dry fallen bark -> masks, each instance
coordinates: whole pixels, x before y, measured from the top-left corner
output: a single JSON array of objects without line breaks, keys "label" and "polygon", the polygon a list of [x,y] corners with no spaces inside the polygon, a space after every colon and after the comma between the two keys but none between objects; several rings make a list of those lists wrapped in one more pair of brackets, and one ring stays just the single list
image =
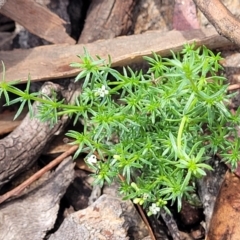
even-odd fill
[{"label": "dry fallen bark", "polygon": [[233,173],[227,172],[223,183],[220,190],[215,206],[208,233],[205,240],[215,240],[224,239],[228,240],[235,239],[239,239],[240,233],[239,222],[240,200],[239,202],[240,196],[240,178]]},{"label": "dry fallen bark", "polygon": [[219,34],[226,37],[228,39],[236,44],[240,46],[240,23],[233,15],[222,3],[220,0],[194,0],[194,1],[197,6],[203,13],[209,21],[216,29]]},{"label": "dry fallen bark", "polygon": [[88,11],[86,20],[85,21],[84,28],[79,39],[78,43],[89,43],[95,41],[99,39],[107,39],[114,38],[121,35],[126,35],[129,31],[132,24],[132,15],[131,13],[136,3],[136,0],[107,0],[109,1],[101,0],[92,1]]},{"label": "dry fallen bark", "polygon": [[5,203],[0,206],[0,240],[37,240],[46,239],[46,233],[53,228],[56,221],[59,209],[59,203],[66,190],[74,177],[74,164],[71,157],[68,157],[61,163],[55,171],[46,173],[46,174],[29,188],[22,196],[9,202]]},{"label": "dry fallen bark", "polygon": [[52,161],[47,165],[41,169],[25,181],[17,187],[1,196],[0,197],[0,204],[4,202],[8,199],[14,197],[15,197],[22,193],[22,191],[28,187],[34,182],[47,172],[51,170],[55,167],[70,155],[74,153],[78,148],[78,146],[74,145],[67,151],[62,154],[58,157]]},{"label": "dry fallen bark", "polygon": [[[6,137],[0,140],[0,187],[2,187],[5,183],[9,182],[12,178],[19,174],[31,166],[37,159],[45,147],[47,143],[51,140],[56,133],[64,129],[65,126],[68,122],[68,116],[63,116],[54,127],[50,126],[49,122],[42,122],[35,117],[31,119],[29,113],[24,119],[20,125],[10,134]],[[59,93],[62,91],[61,86],[51,83],[46,83],[42,90],[47,93],[51,93],[52,89]],[[64,93],[65,100],[70,102],[72,98],[74,98],[73,94],[76,88],[73,87]],[[37,113],[37,104],[39,103],[34,103],[33,109],[34,111],[34,117]]]},{"label": "dry fallen bark", "polygon": [[143,239],[148,236],[147,230],[143,222],[131,201],[127,200],[123,201],[121,198],[108,195],[104,194],[93,203],[93,204],[86,208],[73,213],[67,216],[64,220],[57,232],[56,232],[50,236],[49,240],[58,240],[89,239],[87,240],[106,239],[124,240],[133,239]]},{"label": "dry fallen bark", "polygon": [[214,206],[222,183],[224,178],[224,176],[227,170],[227,166],[222,162],[221,161],[214,158],[211,158],[208,162],[208,164],[215,170],[213,171],[206,171],[206,175],[202,178],[197,180],[197,184],[198,194],[202,203],[203,209],[204,209],[205,221],[205,227],[206,233],[208,232],[210,223],[214,210]]},{"label": "dry fallen bark", "polygon": [[66,45],[52,45],[37,47],[33,49],[8,51],[4,52],[0,52],[0,60],[3,60],[6,67],[6,81],[10,81],[19,79],[23,82],[27,81],[28,75],[30,72],[32,81],[39,81],[51,79],[56,79],[75,76],[79,73],[79,69],[69,67],[70,62],[79,62],[79,58],[77,58],[77,54],[84,55],[83,46],[85,46],[92,56],[98,55],[105,59],[108,59],[108,55],[111,55],[112,63],[113,66],[121,66],[142,61],[142,56],[150,55],[155,52],[163,56],[170,55],[170,50],[175,51],[180,51],[185,43],[196,43],[196,46],[205,45],[211,49],[215,49],[221,47],[232,46],[231,42],[225,38],[220,36],[214,29],[198,29],[200,30],[181,31],[171,31],[163,34],[161,31],[150,31],[143,34],[120,37],[113,39],[103,40],[88,44]]},{"label": "dry fallen bark", "polygon": [[0,13],[12,19],[23,26],[27,29],[32,33],[50,42],[55,43],[65,43],[74,44],[75,40],[73,39],[66,33],[64,25],[66,22],[55,14],[46,8],[37,3],[33,0],[13,0],[9,1],[5,1],[4,6],[0,9]]}]

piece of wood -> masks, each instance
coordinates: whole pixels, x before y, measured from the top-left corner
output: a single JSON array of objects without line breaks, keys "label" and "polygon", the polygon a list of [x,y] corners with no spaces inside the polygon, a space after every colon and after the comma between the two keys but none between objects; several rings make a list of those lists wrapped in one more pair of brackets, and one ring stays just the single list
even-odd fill
[{"label": "piece of wood", "polygon": [[203,209],[204,209],[205,221],[205,231],[208,232],[210,223],[214,210],[214,206],[222,183],[224,179],[225,174],[227,170],[227,166],[219,159],[214,157],[209,159],[206,163],[212,167],[214,171],[208,170],[206,170],[206,174],[204,177],[197,179],[197,185],[198,195],[201,201]]},{"label": "piece of wood", "polygon": [[100,40],[94,43],[74,45],[53,45],[37,47],[33,49],[8,51],[4,52],[0,52],[0,59],[5,63],[6,69],[6,81],[10,81],[19,79],[23,82],[27,81],[28,74],[30,73],[32,81],[38,81],[75,76],[79,73],[79,69],[69,67],[70,62],[79,62],[79,58],[75,55],[79,54],[83,56],[83,46],[86,47],[92,56],[98,55],[106,59],[111,55],[113,66],[121,66],[142,61],[142,56],[151,55],[153,51],[163,56],[169,55],[171,50],[175,52],[181,50],[184,44],[189,43],[196,43],[197,46],[204,45],[212,49],[231,45],[232,43],[225,38],[218,35],[218,33],[213,29],[200,29],[202,30],[178,31],[172,31],[165,33],[158,31],[151,31],[138,35],[127,36],[106,40]]},{"label": "piece of wood", "polygon": [[0,13],[8,17],[17,22],[28,30],[32,33],[52,43],[57,43],[55,44],[64,43],[74,44],[75,40],[70,37],[66,32],[64,25],[67,23],[55,14],[46,8],[37,3],[33,0],[11,0],[5,2],[4,6],[0,9]]},{"label": "piece of wood", "polygon": [[[22,172],[28,168],[36,161],[38,157],[46,146],[49,141],[53,138],[55,134],[60,133],[68,123],[69,119],[67,116],[62,116],[53,127],[48,121],[43,122],[36,118],[31,118],[28,113],[22,122],[14,131],[4,138],[0,140],[0,188],[6,183],[10,181],[14,177],[18,175]],[[50,97],[53,90],[64,98],[65,98],[66,102],[73,102],[75,99],[75,95],[79,94],[76,84],[72,84],[72,86],[69,90],[64,92],[60,86],[47,81],[43,86],[41,90]],[[35,102],[33,106],[33,116],[36,116],[38,113],[38,107],[39,103]]]},{"label": "piece of wood", "polygon": [[132,25],[132,11],[136,3],[136,0],[107,0],[109,1],[101,0],[92,1],[88,11],[83,30],[81,33],[78,43],[89,43],[101,39],[109,39],[114,38],[118,36],[125,35],[129,32],[130,28]]},{"label": "piece of wood", "polygon": [[30,177],[18,186],[15,188],[4,194],[0,196],[0,204],[4,202],[10,198],[19,196],[23,191],[40,178],[47,172],[52,170],[52,169],[58,165],[70,155],[74,154],[78,148],[78,147],[79,146],[75,145],[70,148],[70,149],[59,156],[52,161],[44,167]]},{"label": "piece of wood", "polygon": [[240,22],[224,5],[220,0],[194,0],[195,3],[209,21],[216,29],[220,35],[224,36],[239,46],[240,46]]},{"label": "piece of wood", "polygon": [[240,233],[239,223],[240,215],[239,216],[240,208],[240,178],[233,173],[227,172],[216,202],[214,210],[206,240],[214,240],[225,239],[223,240],[239,239]]},{"label": "piece of wood", "polygon": [[121,198],[104,194],[93,203],[93,204],[86,208],[78,211],[71,214],[66,217],[58,230],[49,237],[49,240],[67,240],[80,239],[84,240],[109,239],[117,240],[139,239],[143,239],[148,236],[147,230],[143,222],[134,206],[130,200],[122,200]]},{"label": "piece of wood", "polygon": [[36,182],[31,185],[20,197],[9,202],[1,204],[0,209],[0,240],[11,240],[36,240],[47,239],[46,236],[49,230],[53,229],[55,223],[58,215],[59,209],[60,201],[74,177],[74,163],[71,157],[67,157],[55,170],[56,171],[48,172]]},{"label": "piece of wood", "polygon": [[[36,118],[31,118],[28,113],[22,122],[14,131],[4,138],[0,140],[0,164],[1,168],[0,173],[0,188],[14,177],[18,175],[29,167],[35,162],[45,146],[48,141],[53,138],[54,135],[58,130],[62,123],[60,122],[56,124],[54,128],[50,126],[50,122],[42,122]],[[53,90],[59,93],[60,91],[60,87],[53,84],[48,83],[41,89],[45,92],[50,92]],[[35,102],[33,106],[33,114],[35,117],[38,113],[37,107],[40,103]]]}]

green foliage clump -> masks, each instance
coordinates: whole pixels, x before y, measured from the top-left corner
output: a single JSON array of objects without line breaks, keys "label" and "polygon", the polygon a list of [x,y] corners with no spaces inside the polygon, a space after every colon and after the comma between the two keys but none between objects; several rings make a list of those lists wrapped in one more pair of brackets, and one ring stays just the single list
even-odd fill
[{"label": "green foliage clump", "polygon": [[[60,101],[48,98],[43,99],[36,93],[29,93],[29,83],[25,92],[16,88],[13,83],[9,83],[4,80],[0,83],[0,94],[4,94],[7,104],[21,102],[20,111],[27,102],[31,112],[30,100],[38,100],[41,104],[40,119],[47,120],[54,124],[61,114],[68,114],[73,118],[75,123],[81,119],[84,124],[84,132],[69,131],[66,135],[74,139],[73,144],[80,146],[74,156],[76,157],[82,152],[88,152],[87,164],[95,170],[95,184],[111,183],[113,179],[121,178],[119,191],[126,199],[130,199],[148,209],[149,215],[158,213],[162,207],[167,210],[166,203],[176,203],[180,211],[182,197],[189,197],[194,190],[195,179],[204,176],[206,171],[212,168],[205,161],[212,155],[219,153],[226,162],[236,168],[239,157],[239,142],[237,135],[236,126],[240,123],[239,108],[235,116],[226,107],[231,96],[227,94],[227,85],[224,77],[216,75],[222,67],[219,63],[221,59],[220,54],[215,55],[212,51],[204,47],[195,49],[194,45],[186,45],[181,52],[176,54],[172,53],[172,58],[163,58],[153,52],[153,57],[143,57],[150,64],[147,73],[135,72],[129,67],[123,69],[123,74],[114,69],[100,57],[94,60],[85,49],[85,55],[80,57],[80,63],[74,63],[70,65],[81,70],[75,81],[82,81],[82,92],[76,100],[75,105],[67,105]],[[8,95],[8,91],[19,95],[17,99],[10,101]],[[100,159],[96,159],[95,152]]]}]

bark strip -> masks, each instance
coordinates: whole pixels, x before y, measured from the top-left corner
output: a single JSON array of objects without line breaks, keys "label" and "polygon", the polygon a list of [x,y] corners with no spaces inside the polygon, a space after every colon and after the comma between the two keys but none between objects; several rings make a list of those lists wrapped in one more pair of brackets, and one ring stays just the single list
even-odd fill
[{"label": "bark strip", "polygon": [[88,44],[66,45],[53,45],[37,47],[33,49],[0,52],[0,60],[3,60],[6,67],[6,81],[10,81],[19,79],[23,82],[27,81],[28,74],[30,73],[32,81],[38,81],[63,78],[77,75],[80,70],[69,66],[70,62],[79,62],[79,58],[75,55],[84,55],[83,47],[85,46],[92,56],[98,55],[107,60],[109,54],[111,57],[113,66],[121,66],[142,61],[142,56],[149,55],[155,52],[163,56],[167,56],[170,55],[170,50],[175,51],[181,50],[184,44],[195,42],[197,46],[204,45],[211,49],[215,49],[221,47],[225,47],[233,44],[225,38],[220,36],[214,29],[198,29],[200,30],[180,31],[172,31],[165,33],[158,31],[150,31],[143,34],[120,37],[112,39],[98,41]]},{"label": "bark strip", "polygon": [[64,25],[66,22],[55,14],[46,8],[37,3],[33,0],[5,0],[4,6],[0,9],[0,13],[10,18],[23,26],[27,29],[32,33],[52,43],[65,43],[74,44],[75,40],[73,39],[66,33]]},{"label": "bark strip", "polygon": [[209,21],[216,29],[219,34],[226,37],[228,39],[232,42],[240,46],[240,21],[224,6],[220,0],[194,0],[195,3]]}]

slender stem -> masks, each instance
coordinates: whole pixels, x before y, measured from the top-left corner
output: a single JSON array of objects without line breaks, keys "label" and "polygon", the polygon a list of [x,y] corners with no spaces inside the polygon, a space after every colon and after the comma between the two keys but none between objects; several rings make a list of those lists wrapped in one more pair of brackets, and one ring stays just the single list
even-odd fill
[{"label": "slender stem", "polygon": [[[43,98],[34,96],[30,94],[28,94],[29,100],[36,101],[42,103],[48,104],[51,105],[55,105],[56,103]],[[59,103],[58,108],[67,109],[75,110],[79,110],[79,106],[68,104],[60,104]],[[9,88],[8,90],[7,88],[7,91],[12,93],[20,97],[22,97],[26,96],[26,93],[22,93],[22,92],[17,90],[13,88]]]},{"label": "slender stem", "polygon": [[[49,104],[50,102],[51,101],[42,98],[36,97],[30,94],[28,94],[28,98],[29,96],[30,100],[37,101],[42,103],[46,103]],[[26,93],[22,93],[22,91],[20,91],[10,87],[10,88],[7,89],[7,92],[10,92],[20,97],[22,97],[26,96]]]},{"label": "slender stem", "polygon": [[194,92],[198,92],[198,89],[194,82],[192,78],[188,78],[190,82],[193,87]]},{"label": "slender stem", "polygon": [[110,90],[110,94],[114,94],[115,93],[119,90],[124,86],[124,83],[122,82],[113,82],[113,84],[109,83],[108,85],[110,86],[111,85],[118,85]]},{"label": "slender stem", "polygon": [[181,149],[181,142],[184,128],[187,118],[187,116],[183,116],[183,118],[182,118],[180,126],[178,131],[177,142],[177,146],[180,151]]}]

